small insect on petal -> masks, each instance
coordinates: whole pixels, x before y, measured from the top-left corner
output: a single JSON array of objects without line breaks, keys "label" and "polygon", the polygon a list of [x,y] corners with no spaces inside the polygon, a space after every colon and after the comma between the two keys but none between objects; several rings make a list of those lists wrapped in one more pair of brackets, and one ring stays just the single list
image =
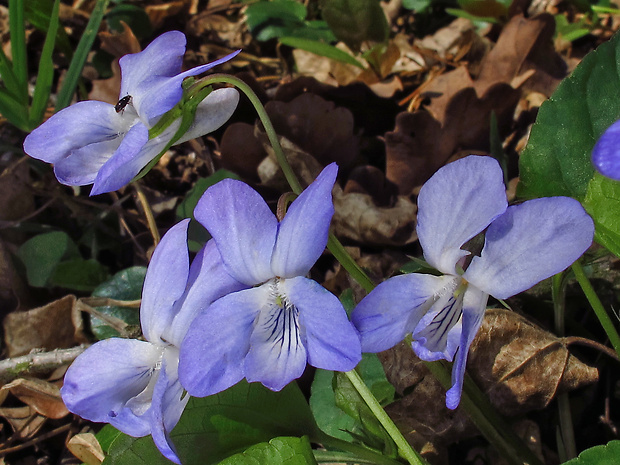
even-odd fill
[{"label": "small insect on petal", "polygon": [[123,112],[125,108],[128,104],[131,104],[132,99],[132,95],[127,95],[119,100],[117,104],[115,106],[115,110],[118,114],[119,113]]}]

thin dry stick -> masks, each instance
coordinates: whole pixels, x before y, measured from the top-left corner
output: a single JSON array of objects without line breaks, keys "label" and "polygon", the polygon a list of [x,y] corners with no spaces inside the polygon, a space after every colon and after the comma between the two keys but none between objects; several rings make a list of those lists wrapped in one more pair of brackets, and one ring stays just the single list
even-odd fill
[{"label": "thin dry stick", "polygon": [[10,453],[22,450],[23,449],[32,446],[49,438],[57,435],[69,430],[71,427],[71,423],[69,423],[39,436],[31,440],[16,446],[2,450],[0,450],[0,457]]},{"label": "thin dry stick", "polygon": [[69,364],[89,346],[84,344],[79,346],[68,349],[59,349],[49,352],[37,352],[18,357],[11,358],[0,361],[0,384],[5,384],[24,375],[35,375],[53,370],[61,366]]}]

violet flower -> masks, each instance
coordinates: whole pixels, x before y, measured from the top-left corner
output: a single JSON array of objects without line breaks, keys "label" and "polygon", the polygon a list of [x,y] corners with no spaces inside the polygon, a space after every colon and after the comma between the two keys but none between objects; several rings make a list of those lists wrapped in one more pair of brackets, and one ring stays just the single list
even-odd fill
[{"label": "violet flower", "polygon": [[291,205],[282,222],[278,220],[258,193],[240,181],[226,179],[209,188],[199,202],[194,212],[196,219],[208,229],[218,247],[227,271],[248,288],[220,298],[196,317],[181,346],[179,372],[181,383],[191,395],[202,397],[222,391],[245,378],[250,382],[260,382],[271,390],[278,391],[302,374],[307,364],[327,370],[349,371],[362,359],[359,337],[338,298],[306,276],[326,246],[329,226],[334,210],[331,197],[331,191],[337,175],[337,166],[331,163]]},{"label": "violet flower", "polygon": [[129,436],[140,437],[151,434],[156,445],[163,455],[176,463],[180,462],[168,435],[177,423],[189,399],[178,380],[178,357],[180,344],[196,313],[221,296],[241,288],[240,284],[226,273],[214,242],[210,241],[199,253],[190,266],[187,245],[187,229],[189,220],[184,220],[169,230],[155,250],[146,274],[140,311],[140,319],[145,340],[113,338],[97,342],[77,358],[67,371],[61,393],[63,400],[71,412],[91,421],[109,423]]},{"label": "violet flower", "polygon": [[615,180],[620,180],[620,119],[610,126],[603,134],[596,143],[593,149],[592,156],[592,163],[599,172],[605,176]]},{"label": "violet flower", "polygon": [[[498,299],[505,299],[529,288],[540,281],[567,268],[592,244],[594,225],[578,201],[565,197],[540,198],[511,206],[507,205],[502,173],[498,163],[490,157],[470,156],[442,167],[422,188],[418,200],[418,218],[417,233],[427,262],[444,275],[409,274],[393,277],[382,283],[360,302],[353,312],[352,321],[360,331],[363,352],[379,352],[389,349],[411,334],[413,351],[424,361],[453,360],[452,385],[446,395],[446,406],[452,410],[459,405],[468,350],[482,322],[489,294]],[[484,232],[484,247],[479,254],[466,250],[468,241]]]},{"label": "violet flower", "polygon": [[[119,102],[115,105],[97,101],[82,101],[63,109],[29,134],[24,141],[24,151],[32,157],[53,164],[55,174],[59,182],[73,186],[94,184],[90,195],[114,191],[129,183],[142,169],[164,149],[180,126],[181,119],[176,120],[158,136],[149,140],[149,131],[162,115],[173,108],[180,100],[183,94],[182,83],[184,78],[200,74],[234,57],[238,51],[213,62],[181,72],[182,63],[186,42],[184,34],[178,31],[171,31],[159,36],[141,52],[123,56],[119,61],[122,76]],[[193,125],[176,143],[180,143],[216,130],[230,118],[238,102],[238,92],[230,87],[213,91],[198,105]]]}]

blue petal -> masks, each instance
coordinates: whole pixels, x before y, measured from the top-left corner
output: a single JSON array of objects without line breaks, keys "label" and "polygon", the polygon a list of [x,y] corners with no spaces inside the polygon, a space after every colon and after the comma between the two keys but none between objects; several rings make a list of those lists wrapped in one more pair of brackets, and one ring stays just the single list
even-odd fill
[{"label": "blue petal", "polygon": [[507,211],[493,222],[486,233],[485,244],[480,257],[474,257],[464,276],[469,281],[482,290],[502,300],[523,291],[570,266],[592,243],[594,228],[593,222],[577,200],[565,197],[551,197],[531,200],[519,205],[509,207]]},{"label": "blue petal", "polygon": [[259,287],[233,293],[219,299],[196,317],[181,345],[179,368],[179,378],[181,383],[192,396],[202,397],[218,393],[232,386],[244,378],[244,360],[250,347],[250,338],[254,321],[265,298],[264,291]]},{"label": "blue petal", "polygon": [[302,375],[306,367],[307,355],[300,324],[299,311],[288,299],[289,295],[283,294],[283,289],[278,285],[279,281],[272,281],[261,286],[258,290],[262,293],[260,312],[254,324],[250,340],[250,349],[245,360],[244,368],[246,377],[249,382],[258,381],[270,389],[276,391],[280,390],[289,383]]},{"label": "blue petal", "polygon": [[140,315],[142,330],[146,339],[154,343],[162,342],[162,336],[171,323],[176,314],[175,302],[182,296],[185,291],[189,274],[189,256],[187,244],[187,230],[190,219],[186,219],[173,226],[163,237],[155,249],[147,270],[143,288]]},{"label": "blue petal", "polygon": [[224,179],[208,189],[199,201],[194,212],[196,219],[205,226],[214,239],[230,274],[239,281],[250,286],[264,282],[274,276],[270,265],[278,227],[278,221],[260,195],[245,183],[230,179]]},{"label": "blue petal", "polygon": [[452,387],[446,392],[446,406],[450,409],[454,409],[459,405],[461,396],[466,364],[469,348],[477,333],[483,320],[488,296],[489,295],[470,285],[465,292],[463,303],[462,328],[460,335],[459,348],[453,365],[452,374]]},{"label": "blue petal", "polygon": [[117,150],[112,156],[100,169],[95,180],[90,194],[91,196],[114,191],[128,184],[148,161],[142,162],[140,155],[149,140],[149,133],[147,128],[141,122],[131,127],[124,137],[120,145]]},{"label": "blue petal", "polygon": [[139,437],[150,433],[148,418],[143,417],[144,411],[135,412],[126,406],[129,402],[148,388],[155,368],[161,359],[162,348],[147,342],[135,340],[112,338],[97,343],[89,348],[75,360],[66,373],[61,393],[63,400],[70,411],[86,419],[97,422],[107,422],[112,424],[118,429],[132,436]]},{"label": "blue petal", "polygon": [[347,317],[346,311],[338,298],[314,281],[303,277],[282,280],[282,289],[286,296],[299,312],[299,319],[302,335],[307,351],[309,364],[318,368],[337,371],[350,371],[361,361],[361,348],[359,335],[354,327]]},{"label": "blue petal", "polygon": [[455,278],[449,277],[439,277],[423,274],[407,274],[390,278],[379,285],[356,306],[352,314],[352,321],[360,334],[362,351],[374,353],[390,349],[405,338],[407,334],[412,332],[418,323],[433,303],[433,296]]},{"label": "blue petal", "polygon": [[114,110],[114,106],[107,103],[96,101],[83,101],[70,106],[55,114],[44,123],[29,134],[24,141],[24,151],[31,157],[50,163],[57,163],[70,155],[72,151],[93,144],[113,140],[126,130],[125,123]]},{"label": "blue petal", "polygon": [[178,351],[173,348],[167,351],[153,392],[152,405],[151,432],[154,443],[162,454],[168,459],[178,464],[182,463],[177,455],[176,450],[169,436],[169,432],[176,426],[189,399],[190,395],[185,395],[184,390],[179,381],[177,373],[178,359]]},{"label": "blue petal", "polygon": [[116,151],[122,141],[122,136],[117,137],[117,138],[103,142],[93,143],[78,149],[73,150],[67,157],[58,161],[54,166],[54,172],[59,182],[66,185],[77,186],[92,184],[95,180],[101,168],[112,156]]},{"label": "blue petal", "polygon": [[451,361],[458,347],[461,330],[461,320],[463,304],[463,292],[454,293],[462,280],[458,278],[452,278],[434,297],[435,301],[428,312],[421,318],[412,334],[413,339],[412,347],[419,358],[426,361],[434,361],[442,359]]},{"label": "blue petal", "polygon": [[418,198],[418,219],[417,232],[427,262],[445,274],[457,275],[456,263],[469,253],[460,249],[462,245],[485,229],[495,218],[506,210],[507,204],[502,172],[497,161],[489,157],[469,156],[442,167],[422,188]]},{"label": "blue petal", "polygon": [[199,252],[192,262],[187,286],[188,290],[181,303],[179,312],[175,317],[169,329],[165,333],[165,339],[172,344],[179,346],[191,324],[197,315],[204,310],[216,300],[230,293],[248,288],[228,274],[214,241],[210,240]]},{"label": "blue petal", "polygon": [[216,130],[229,120],[237,106],[239,99],[239,94],[236,89],[230,88],[223,88],[212,91],[199,105],[196,110],[194,121],[188,130],[175,144],[179,144],[212,132]]},{"label": "blue petal", "polygon": [[323,170],[314,182],[307,187],[291,205],[280,225],[271,264],[274,275],[285,278],[306,275],[324,250],[328,239],[329,227],[334,211],[331,192],[339,169],[336,164],[332,163]]},{"label": "blue petal", "polygon": [[615,180],[620,180],[620,119],[610,126],[599,139],[593,148],[592,157],[592,162],[596,169],[603,175]]}]

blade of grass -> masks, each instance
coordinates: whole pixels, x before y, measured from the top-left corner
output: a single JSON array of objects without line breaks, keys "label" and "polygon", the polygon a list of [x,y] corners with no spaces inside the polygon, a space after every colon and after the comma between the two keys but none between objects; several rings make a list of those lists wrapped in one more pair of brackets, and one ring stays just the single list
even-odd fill
[{"label": "blade of grass", "polygon": [[59,93],[55,110],[58,111],[69,105],[78,83],[80,76],[88,55],[92,47],[100,25],[110,0],[98,0],[83,34],[78,45],[66,75],[62,88]]},{"label": "blade of grass", "polygon": [[335,47],[318,41],[307,39],[292,37],[280,37],[279,40],[282,44],[303,50],[341,62],[353,65],[361,69],[365,69],[363,64],[351,55],[346,52]]},{"label": "blade of grass", "polygon": [[18,84],[18,92],[17,96],[24,105],[28,105],[28,83],[26,41],[25,33],[24,0],[9,0],[9,22],[13,71]]},{"label": "blade of grass", "polygon": [[[25,15],[27,22],[43,33],[47,33],[50,25],[50,20],[52,13],[53,5],[47,0],[28,0],[25,6]],[[65,28],[58,28],[56,36],[56,48],[63,53],[69,62],[72,58],[74,53],[68,36],[64,29]]]},{"label": "blade of grass", "polygon": [[20,129],[24,131],[28,131],[27,110],[13,95],[4,88],[0,88],[0,114],[6,118],[7,120]]},{"label": "blade of grass", "polygon": [[5,54],[0,46],[0,76],[2,79],[7,90],[17,99],[20,92],[19,84],[15,75],[13,71],[13,67],[11,62]]},{"label": "blade of grass", "polygon": [[43,119],[51,91],[54,72],[54,65],[52,57],[59,23],[59,0],[55,0],[51,14],[49,23],[49,27],[40,58],[37,78],[33,96],[32,106],[30,108],[29,121],[30,128],[33,129],[40,124]]}]

